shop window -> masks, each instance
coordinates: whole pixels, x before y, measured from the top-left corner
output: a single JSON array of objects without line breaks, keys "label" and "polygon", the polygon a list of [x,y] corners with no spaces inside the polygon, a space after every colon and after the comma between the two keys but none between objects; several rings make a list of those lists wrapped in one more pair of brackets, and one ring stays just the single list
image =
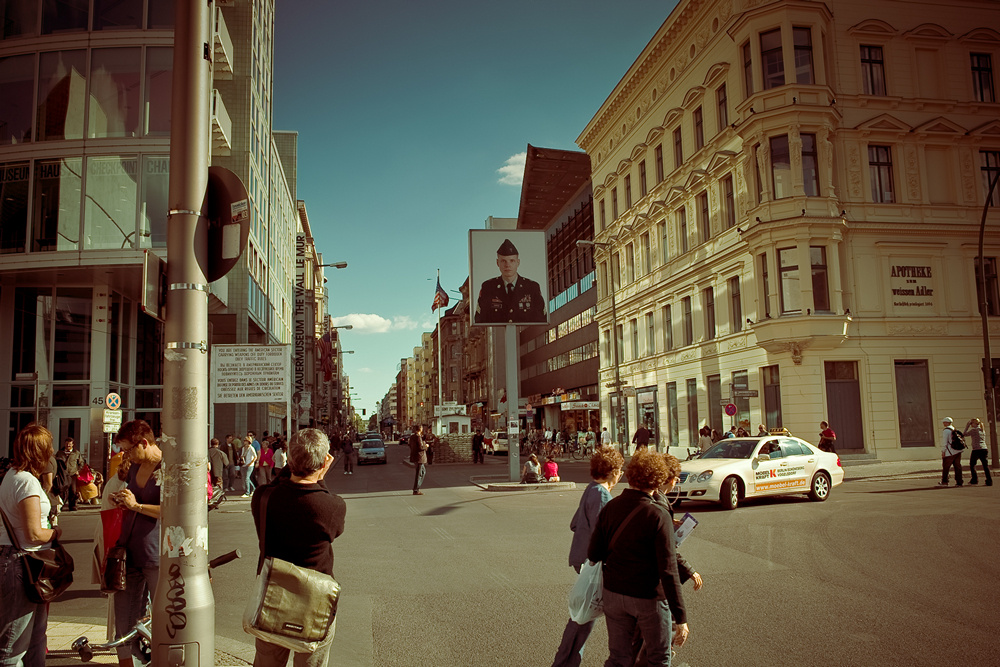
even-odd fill
[{"label": "shop window", "polygon": [[0,89],[3,93],[0,97],[0,145],[26,143],[32,141],[32,105],[34,90],[35,54],[28,54],[4,58],[0,58]]},{"label": "shop window", "polygon": [[65,158],[64,159],[36,161],[32,211],[33,229],[31,251],[36,252],[79,249],[80,219],[82,200],[82,158]]},{"label": "shop window", "polygon": [[[750,398],[734,396],[732,399],[737,408],[737,414],[733,422],[737,424],[744,422],[749,424],[750,418]],[[749,378],[747,370],[740,370],[732,372],[732,390],[749,390]]]},{"label": "shop window", "polygon": [[708,426],[721,432],[724,426],[722,407],[721,375],[717,374],[706,376],[706,381],[708,404]]},{"label": "shop window", "polygon": [[56,293],[54,321],[53,368],[53,380],[88,380],[90,375],[92,299],[91,288],[59,288]]},{"label": "shop window", "polygon": [[37,141],[82,139],[84,135],[83,123],[85,110],[86,64],[87,55],[85,50],[75,50],[41,53],[39,63],[38,99],[35,132]]}]

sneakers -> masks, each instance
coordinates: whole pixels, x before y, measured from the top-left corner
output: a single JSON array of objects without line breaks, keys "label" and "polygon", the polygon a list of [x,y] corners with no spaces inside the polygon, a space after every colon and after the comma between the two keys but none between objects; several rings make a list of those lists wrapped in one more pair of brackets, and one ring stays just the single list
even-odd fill
[{"label": "sneakers", "polygon": [[937,484],[937,486],[942,487],[947,487],[949,483],[945,482],[941,482]]},{"label": "sneakers", "polygon": [[241,496],[243,498],[250,498],[251,496],[250,494],[246,494],[246,493]]},{"label": "sneakers", "polygon": [[422,491],[421,491],[418,490],[413,492],[413,495],[424,495]]}]

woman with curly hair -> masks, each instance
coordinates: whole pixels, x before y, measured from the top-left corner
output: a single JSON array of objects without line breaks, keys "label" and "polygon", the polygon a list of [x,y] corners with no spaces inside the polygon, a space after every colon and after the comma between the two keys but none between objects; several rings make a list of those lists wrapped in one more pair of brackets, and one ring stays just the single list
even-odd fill
[{"label": "woman with curly hair", "polygon": [[[44,603],[35,603],[28,599],[24,565],[21,556],[24,552],[48,549],[61,533],[60,529],[49,524],[50,501],[37,477],[45,472],[53,455],[52,435],[45,427],[32,423],[19,432],[14,442],[12,452],[13,463],[0,484],[0,503],[5,519],[0,526],[0,587],[4,592],[3,603],[0,607],[0,665],[43,666],[45,661],[48,606]],[[5,524],[10,525],[19,548],[15,546]]]},{"label": "woman with curly hair", "polygon": [[[605,665],[627,667],[633,664],[633,636],[637,626],[645,644],[649,666],[668,666],[670,662],[671,644],[681,646],[689,635],[677,562],[673,523],[667,509],[654,502],[654,494],[661,488],[669,489],[676,480],[662,455],[655,452],[640,451],[632,458],[627,470],[629,488],[608,503],[600,513],[588,550],[588,558],[594,562],[603,561],[604,588],[603,595],[604,609],[609,636],[609,658]],[[671,640],[672,621],[678,624]]]},{"label": "woman with curly hair", "polygon": [[[624,460],[621,454],[613,448],[600,448],[590,457],[590,473],[593,480],[583,492],[579,505],[570,525],[573,535],[569,557],[569,564],[578,574],[586,558],[588,545],[601,510],[611,499],[611,490],[621,477]],[[570,619],[564,631],[562,639],[553,663],[553,667],[578,667],[581,663],[584,647],[594,625],[594,621],[581,625]]]}]

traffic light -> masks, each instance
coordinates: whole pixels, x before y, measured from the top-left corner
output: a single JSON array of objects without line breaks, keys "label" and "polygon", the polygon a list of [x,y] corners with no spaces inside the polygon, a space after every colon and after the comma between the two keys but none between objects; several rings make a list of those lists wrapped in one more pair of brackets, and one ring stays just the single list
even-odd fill
[{"label": "traffic light", "polygon": [[366,414],[366,409],[362,409],[362,415],[365,416]]}]

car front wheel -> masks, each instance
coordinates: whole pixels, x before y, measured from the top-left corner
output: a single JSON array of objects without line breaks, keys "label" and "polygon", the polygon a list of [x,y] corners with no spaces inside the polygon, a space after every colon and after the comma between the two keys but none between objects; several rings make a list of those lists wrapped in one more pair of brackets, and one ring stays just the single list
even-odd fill
[{"label": "car front wheel", "polygon": [[720,501],[724,509],[731,510],[737,508],[740,500],[739,487],[739,483],[736,477],[728,477],[722,484],[720,496]]},{"label": "car front wheel", "polygon": [[831,488],[830,480],[826,473],[820,472],[813,477],[810,487],[809,496],[813,501],[821,502],[826,500],[829,496]]}]

